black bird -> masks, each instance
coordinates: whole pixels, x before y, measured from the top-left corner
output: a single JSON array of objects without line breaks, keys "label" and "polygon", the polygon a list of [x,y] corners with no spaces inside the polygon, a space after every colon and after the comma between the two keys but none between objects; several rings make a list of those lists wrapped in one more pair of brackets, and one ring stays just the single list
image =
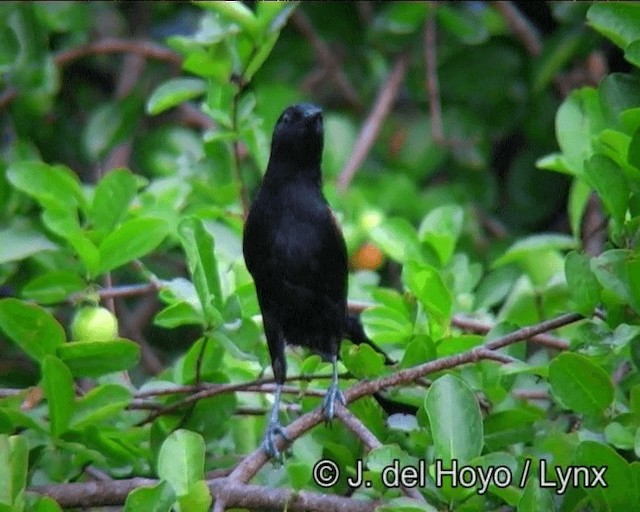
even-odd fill
[{"label": "black bird", "polygon": [[333,367],[333,377],[323,403],[325,417],[329,420],[334,416],[336,400],[345,405],[345,398],[338,386],[337,360],[341,339],[346,330],[352,330],[352,324],[347,325],[347,252],[343,236],[321,190],[321,156],[323,148],[323,122],[321,109],[314,104],[303,103],[287,107],[279,118],[273,133],[270,157],[266,172],[245,224],[243,239],[243,251],[247,268],[254,278],[274,375],[277,384],[274,404],[263,442],[264,449],[270,456],[279,455],[275,443],[277,434],[287,438],[278,418],[281,389],[286,379],[285,343],[308,347],[331,360]]}]

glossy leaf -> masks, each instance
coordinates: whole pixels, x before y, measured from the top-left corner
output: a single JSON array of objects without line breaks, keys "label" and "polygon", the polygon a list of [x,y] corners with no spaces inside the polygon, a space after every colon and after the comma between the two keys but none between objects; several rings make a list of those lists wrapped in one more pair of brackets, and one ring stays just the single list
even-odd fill
[{"label": "glossy leaf", "polygon": [[95,377],[122,370],[127,370],[138,362],[140,355],[139,345],[131,341],[123,339],[117,339],[109,341],[70,342],[57,347],[57,355],[68,367],[75,377]]},{"label": "glossy leaf", "polygon": [[178,228],[184,250],[187,257],[188,266],[202,306],[208,321],[217,324],[220,316],[216,310],[222,309],[223,299],[213,237],[205,228],[201,220],[193,217],[184,219],[180,224]]},{"label": "glossy leaf", "polygon": [[156,115],[189,100],[202,96],[206,91],[206,81],[196,78],[175,78],[165,82],[155,89],[149,98],[146,105],[147,113],[152,115]]},{"label": "glossy leaf", "polygon": [[79,399],[76,404],[74,413],[71,421],[73,428],[80,428],[89,424],[96,423],[104,419],[111,418],[117,413],[125,409],[132,399],[132,395],[130,391],[122,386],[114,384],[104,384],[93,389]]},{"label": "glossy leaf", "polygon": [[64,344],[66,337],[63,327],[43,308],[35,304],[31,304],[12,298],[0,299],[0,329],[31,357],[41,363],[46,356],[55,354],[57,349]]},{"label": "glossy leaf", "polygon": [[59,270],[42,274],[28,282],[21,290],[21,294],[24,298],[36,301],[42,304],[53,304],[61,302],[67,298],[73,293],[78,292],[84,289],[86,285],[85,281],[75,272],[64,270]]},{"label": "glossy leaf", "polygon": [[21,161],[13,164],[7,171],[7,178],[13,186],[37,200],[41,206],[46,208],[50,207],[66,209],[72,209],[78,204],[83,205],[85,202],[78,176],[64,166],[51,166],[39,161]]},{"label": "glossy leaf", "polygon": [[127,221],[118,227],[103,240],[99,246],[100,262],[100,272],[106,272],[136,259],[144,256],[152,251],[161,243],[168,233],[168,227],[163,220],[149,217],[141,217]]},{"label": "glossy leaf", "polygon": [[481,453],[483,444],[483,428],[481,412],[475,395],[463,381],[452,375],[446,375],[437,379],[429,389],[425,398],[424,405],[428,416],[434,442],[436,458],[441,459],[445,468],[451,468],[451,460],[455,459],[462,466]]},{"label": "glossy leaf", "polygon": [[54,437],[58,437],[67,430],[74,410],[74,383],[72,375],[68,367],[59,359],[51,355],[49,355],[44,358],[42,366],[43,380],[43,389],[48,403],[51,432]]},{"label": "glossy leaf", "polygon": [[127,497],[124,508],[124,512],[137,512],[142,510],[150,512],[170,512],[171,508],[176,500],[175,494],[171,486],[168,482],[163,480],[154,486],[148,487],[140,487],[132,491]]},{"label": "glossy leaf", "polygon": [[594,310],[599,301],[601,287],[591,269],[589,256],[576,252],[572,252],[567,255],[565,262],[565,271],[569,292],[579,312],[589,316]]},{"label": "glossy leaf", "polygon": [[93,199],[91,210],[91,217],[93,224],[96,229],[108,231],[112,230],[116,225],[124,216],[127,208],[135,196],[137,188],[137,184],[136,179],[132,173],[125,169],[114,169],[105,174],[100,180],[96,188]]},{"label": "glossy leaf", "polygon": [[179,429],[170,434],[161,446],[158,458],[158,475],[164,480],[168,481],[178,497],[186,496],[194,485],[204,477],[204,466],[205,444],[200,434],[183,429]]},{"label": "glossy leaf", "polygon": [[561,354],[552,360],[549,367],[549,380],[554,395],[558,397],[563,404],[575,411],[585,414],[595,416],[602,414],[607,407],[612,403],[614,395],[614,387],[610,377],[603,369],[584,356],[574,353],[567,352]]},{"label": "glossy leaf", "polygon": [[596,190],[607,210],[612,216],[617,223],[622,224],[626,212],[629,195],[629,187],[626,179],[621,169],[611,159],[599,155],[595,155],[585,162],[584,175],[589,184]]}]

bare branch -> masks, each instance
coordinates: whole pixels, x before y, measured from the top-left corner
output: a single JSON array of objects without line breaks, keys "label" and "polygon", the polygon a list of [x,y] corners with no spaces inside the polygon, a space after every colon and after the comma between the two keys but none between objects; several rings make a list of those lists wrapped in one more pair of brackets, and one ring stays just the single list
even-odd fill
[{"label": "bare branch", "polygon": [[[375,501],[367,501],[309,492],[278,488],[272,489],[259,486],[242,484],[226,478],[217,478],[206,482],[213,496],[229,507],[263,511],[276,510],[305,511],[372,512],[379,503]],[[126,480],[97,481],[46,485],[33,487],[27,490],[38,494],[51,497],[63,508],[86,508],[123,505],[129,493],[140,487],[150,487],[158,484],[158,480],[143,478],[135,478]]]},{"label": "bare branch", "polygon": [[434,10],[436,3],[430,2],[432,8],[427,18],[424,33],[424,49],[426,73],[426,83],[427,87],[430,116],[431,132],[434,142],[439,145],[443,145],[445,141],[443,129],[440,98],[439,85],[437,70],[436,39],[436,26]]},{"label": "bare branch", "polygon": [[[452,318],[451,325],[465,331],[481,334],[486,334],[494,327],[491,325],[466,316],[465,315],[455,314]],[[539,334],[529,338],[530,341],[546,347],[561,350],[569,350],[569,344],[565,341],[557,337],[546,334]]]},{"label": "bare branch", "polygon": [[291,19],[297,29],[310,43],[313,47],[319,60],[326,69],[339,90],[344,97],[352,106],[358,110],[362,108],[362,103],[355,89],[352,85],[328,46],[316,33],[310,20],[302,11],[298,9],[292,14]]},{"label": "bare branch", "polygon": [[177,67],[181,66],[182,62],[182,58],[176,53],[160,45],[144,40],[131,40],[111,38],[107,38],[102,40],[91,43],[59,52],[55,57],[55,63],[59,66],[64,66],[77,59],[92,55],[120,53],[129,53],[139,55],[143,57],[166,61]]},{"label": "bare branch", "polygon": [[375,141],[384,120],[390,112],[406,73],[409,61],[409,54],[403,53],[397,60],[387,80],[380,91],[372,110],[364,123],[349,159],[342,170],[337,182],[338,189],[344,192],[348,187],[356,172],[365,159]]},{"label": "bare branch", "polygon": [[518,9],[511,1],[493,1],[492,5],[499,11],[506,21],[514,35],[521,41],[529,54],[533,56],[540,55],[542,48],[540,37],[536,29]]}]

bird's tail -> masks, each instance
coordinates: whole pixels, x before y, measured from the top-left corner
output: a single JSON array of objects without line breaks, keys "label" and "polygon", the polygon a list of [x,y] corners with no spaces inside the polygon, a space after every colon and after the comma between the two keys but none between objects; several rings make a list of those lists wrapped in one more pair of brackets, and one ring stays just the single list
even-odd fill
[{"label": "bird's tail", "polygon": [[383,355],[385,359],[385,364],[392,365],[397,362],[392,359],[379,347],[370,339],[367,337],[362,324],[358,316],[353,314],[347,314],[345,325],[345,337],[350,340],[356,345],[365,344],[370,346],[377,352]]}]

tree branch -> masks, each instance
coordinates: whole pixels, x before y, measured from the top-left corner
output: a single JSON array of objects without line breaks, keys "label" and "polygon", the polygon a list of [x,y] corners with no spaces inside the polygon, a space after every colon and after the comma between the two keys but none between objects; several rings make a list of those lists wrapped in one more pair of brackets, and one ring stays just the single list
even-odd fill
[{"label": "tree branch", "polygon": [[[228,478],[216,478],[206,482],[213,496],[230,507],[262,511],[275,510],[305,511],[372,512],[380,502],[359,500],[332,495],[278,488],[272,489],[254,485],[248,485],[232,481]],[[125,480],[98,481],[45,485],[33,487],[28,491],[53,498],[63,508],[85,508],[123,505],[129,493],[137,488],[157,485],[159,480],[144,478],[134,478]]]},{"label": "tree branch", "polygon": [[384,120],[390,112],[406,73],[409,61],[409,55],[405,52],[397,60],[387,80],[380,91],[373,108],[366,120],[362,128],[349,159],[342,170],[337,182],[338,189],[344,192],[348,187],[356,172],[365,159],[375,141]]},{"label": "tree branch", "polygon": [[[446,357],[415,366],[375,380],[359,382],[345,391],[344,395],[348,403],[390,387],[406,384],[430,374],[477,361],[487,358],[488,351],[493,351],[542,333],[582,320],[584,316],[577,313],[568,313],[550,320],[544,321],[534,325],[525,327],[480,346],[457,355]],[[258,448],[241,462],[230,475],[229,479],[245,482],[249,481],[265,463],[268,459],[262,448]],[[324,420],[323,410],[319,407],[294,421],[286,429],[286,437],[293,441]],[[278,438],[278,449],[284,449],[285,442]]]},{"label": "tree branch", "polygon": [[54,62],[59,66],[64,66],[77,59],[92,55],[119,53],[129,53],[139,55],[146,58],[152,58],[166,61],[175,66],[179,67],[182,63],[182,59],[180,55],[164,47],[145,40],[132,40],[112,38],[105,38],[105,39],[59,52],[55,57]]}]

